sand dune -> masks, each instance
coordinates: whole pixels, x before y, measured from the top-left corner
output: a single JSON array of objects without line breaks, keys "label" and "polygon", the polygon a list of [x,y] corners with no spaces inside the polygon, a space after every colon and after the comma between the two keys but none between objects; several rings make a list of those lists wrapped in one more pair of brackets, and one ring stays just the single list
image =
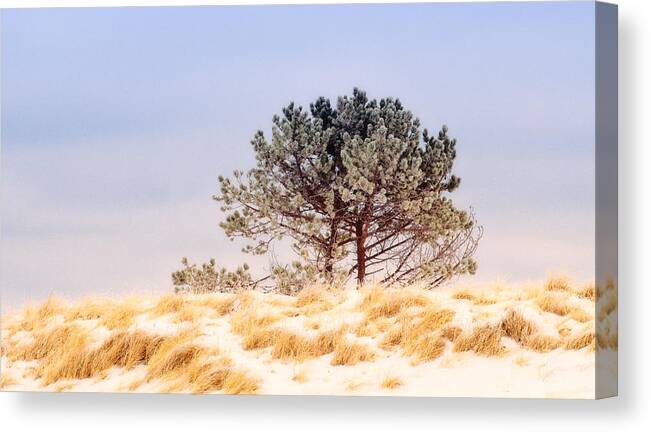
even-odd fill
[{"label": "sand dune", "polygon": [[[2,390],[234,393],[247,394],[314,394],[592,398],[595,394],[595,345],[610,351],[617,349],[616,330],[595,340],[595,290],[591,287],[572,287],[564,279],[551,279],[546,285],[510,287],[497,285],[472,289],[453,287],[432,291],[419,289],[383,290],[376,288],[343,291],[307,290],[296,297],[250,292],[237,294],[167,295],[161,297],[91,300],[71,304],[51,298],[42,304],[2,318]],[[609,316],[614,310],[608,301],[598,315]]]}]

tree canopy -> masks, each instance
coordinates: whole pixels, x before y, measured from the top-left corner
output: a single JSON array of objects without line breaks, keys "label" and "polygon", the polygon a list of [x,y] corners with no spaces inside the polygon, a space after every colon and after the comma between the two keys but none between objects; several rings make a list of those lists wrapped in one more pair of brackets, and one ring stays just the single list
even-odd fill
[{"label": "tree canopy", "polygon": [[473,256],[482,232],[470,211],[457,209],[448,196],[460,186],[460,178],[451,173],[456,155],[456,140],[449,137],[446,125],[434,136],[426,129],[421,129],[420,121],[395,98],[369,99],[364,91],[355,88],[352,94],[339,97],[334,108],[329,99],[322,97],[311,103],[308,111],[292,102],[273,118],[270,140],[259,130],[251,141],[256,159],[256,166],[247,172],[237,171],[230,177],[219,177],[220,193],[214,196],[227,216],[220,225],[230,238],[243,237],[251,241],[244,251],[255,254],[265,254],[274,240],[291,237],[292,246],[302,261],[326,280],[355,276],[359,285],[371,278],[384,283],[405,284],[416,282],[437,285],[455,275],[475,272],[477,266]]}]

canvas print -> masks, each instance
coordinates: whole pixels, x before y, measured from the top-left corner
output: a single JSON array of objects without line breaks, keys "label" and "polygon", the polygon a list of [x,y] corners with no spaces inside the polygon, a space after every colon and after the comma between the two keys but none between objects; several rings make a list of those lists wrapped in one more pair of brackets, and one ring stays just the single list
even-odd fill
[{"label": "canvas print", "polygon": [[617,6],[591,2],[507,2],[497,3],[22,9],[1,10],[2,140],[1,389],[7,391],[551,398],[601,398],[617,394]]}]

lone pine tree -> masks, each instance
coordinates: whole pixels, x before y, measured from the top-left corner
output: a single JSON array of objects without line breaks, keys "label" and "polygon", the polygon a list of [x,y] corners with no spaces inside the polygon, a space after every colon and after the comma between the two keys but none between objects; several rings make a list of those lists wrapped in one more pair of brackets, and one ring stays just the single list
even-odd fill
[{"label": "lone pine tree", "polygon": [[435,135],[431,135],[398,99],[369,100],[363,91],[354,88],[353,95],[339,97],[335,109],[327,98],[320,97],[306,110],[292,103],[282,109],[282,114],[273,116],[271,141],[259,130],[251,141],[256,158],[256,166],[248,172],[236,171],[231,178],[219,177],[220,193],[214,197],[228,216],[220,225],[230,238],[243,237],[253,241],[244,251],[264,255],[273,240],[288,236],[293,239],[292,246],[302,259],[316,268],[323,278],[330,279],[337,273],[356,277],[358,284],[363,284],[370,275],[380,274],[380,282],[406,284],[418,281],[435,286],[455,275],[475,272],[476,266],[473,256],[482,232],[471,212],[457,209],[448,196],[459,187],[460,179],[451,173],[456,154],[456,140],[449,137],[446,125]]}]

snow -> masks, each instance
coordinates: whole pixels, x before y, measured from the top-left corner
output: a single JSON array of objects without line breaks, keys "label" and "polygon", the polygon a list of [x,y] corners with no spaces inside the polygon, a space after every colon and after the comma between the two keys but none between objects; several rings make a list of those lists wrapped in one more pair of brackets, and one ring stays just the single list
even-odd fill
[{"label": "snow", "polygon": [[[231,331],[230,315],[202,317],[195,323],[175,323],[173,314],[154,316],[146,312],[137,315],[129,329],[160,335],[173,335],[193,326],[200,329],[194,343],[209,348],[217,348],[220,354],[232,358],[234,366],[259,380],[259,394],[304,395],[369,395],[463,397],[553,398],[595,398],[595,350],[588,347],[578,350],[557,349],[546,353],[539,353],[526,349],[507,337],[502,337],[506,355],[491,357],[478,355],[473,352],[454,352],[452,343],[448,342],[443,355],[433,361],[415,365],[399,351],[385,351],[378,346],[382,336],[358,337],[351,330],[345,335],[349,341],[367,345],[376,353],[376,359],[350,366],[334,366],[330,364],[333,355],[329,354],[302,362],[281,361],[271,357],[271,348],[245,351],[242,347],[242,338]],[[545,335],[557,335],[560,322],[572,329],[572,335],[594,328],[594,321],[582,323],[539,310],[532,299],[522,295],[523,289],[492,288],[475,294],[496,300],[493,304],[477,305],[470,301],[453,298],[454,289],[446,289],[426,294],[437,306],[454,310],[455,316],[451,324],[469,331],[480,324],[497,323],[508,309],[515,309],[539,326]],[[163,380],[145,381],[147,366],[140,365],[132,369],[111,368],[100,377],[56,383],[43,388],[33,373],[39,361],[11,361],[4,355],[1,360],[5,390],[125,391],[158,392],[166,386]],[[346,324],[354,325],[365,316],[358,308],[363,296],[358,291],[344,291],[338,306],[309,316],[284,317],[272,326],[309,336]],[[291,307],[294,299],[270,294],[255,294],[254,300],[264,312],[277,314]],[[111,335],[111,331],[94,320],[80,321],[92,334],[94,348]],[[29,331],[19,330],[9,335],[3,320],[3,339],[14,345],[30,344],[34,337]],[[567,294],[571,303],[594,312],[594,302]],[[401,385],[391,389],[380,387],[385,378],[397,378]],[[307,320],[321,324],[317,332],[305,325]],[[155,300],[142,301],[149,309],[156,304]],[[60,316],[56,316],[49,325],[60,323]],[[200,300],[202,296],[193,296],[192,300]]]}]

